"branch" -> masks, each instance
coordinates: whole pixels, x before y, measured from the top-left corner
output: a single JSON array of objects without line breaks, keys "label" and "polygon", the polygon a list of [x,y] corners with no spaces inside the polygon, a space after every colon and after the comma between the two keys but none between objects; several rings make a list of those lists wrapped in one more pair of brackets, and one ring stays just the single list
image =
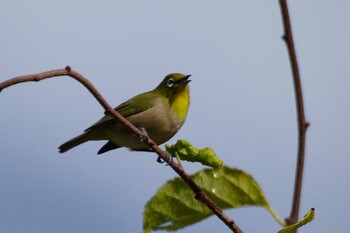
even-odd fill
[{"label": "branch", "polygon": [[289,14],[288,9],[287,0],[280,0],[280,5],[284,28],[284,34],[283,38],[286,43],[289,55],[293,75],[295,94],[297,110],[298,126],[298,153],[296,173],[295,179],[294,192],[291,212],[290,217],[286,219],[287,224],[292,224],[297,222],[299,217],[299,213],[301,196],[303,176],[304,165],[305,155],[305,150],[306,132],[309,125],[305,118],[302,90],[299,71],[297,59],[294,44]]},{"label": "branch", "polygon": [[195,198],[204,204],[220,219],[235,233],[243,233],[241,229],[236,225],[234,221],[224,214],[223,212],[197,185],[183,169],[183,168],[173,161],[172,157],[158,147],[158,145],[151,139],[145,136],[143,132],[139,129],[133,125],[110,106],[107,102],[92,84],[84,77],[67,66],[65,69],[61,69],[49,71],[37,74],[17,77],[0,83],[0,92],[4,89],[13,85],[24,82],[36,81],[40,81],[49,78],[60,76],[69,76],[76,80],[86,87],[89,91],[101,105],[105,109],[105,113],[111,115],[118,120],[123,124],[130,129],[130,131],[138,137],[142,139],[150,148],[150,149],[158,154],[159,158],[166,162],[185,182],[192,190],[195,194]]}]

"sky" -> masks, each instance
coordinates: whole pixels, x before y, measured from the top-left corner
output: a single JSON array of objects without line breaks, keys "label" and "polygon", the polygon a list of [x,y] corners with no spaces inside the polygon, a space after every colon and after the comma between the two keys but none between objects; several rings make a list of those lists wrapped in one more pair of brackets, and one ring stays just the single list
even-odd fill
[{"label": "sky", "polygon": [[[189,113],[184,126],[168,143],[175,143],[177,139],[186,139],[199,148],[211,146],[227,166],[238,168],[252,174],[263,190],[270,204],[283,219],[290,214],[297,149],[297,128],[294,89],[286,46],[281,39],[283,29],[278,1],[207,1],[107,0],[101,1],[35,0],[31,1],[1,0],[0,5],[0,82],[18,76],[63,68],[68,65],[91,81],[111,105],[115,106],[133,96],[152,89],[169,73],[178,72],[192,75],[190,84],[191,102]],[[60,77],[36,83],[24,83],[0,92],[0,232],[9,233],[29,232],[67,233],[80,232],[141,232],[143,207],[161,185],[177,175],[168,167],[157,163],[155,154],[118,149],[101,156],[95,153],[105,142],[88,142],[61,156],[56,148],[67,140],[79,134],[103,115],[103,109],[81,85],[67,77]],[[348,209],[350,205],[350,146],[349,142],[350,134],[350,71],[348,67],[350,51],[349,1],[295,0],[289,2],[291,19],[303,86],[306,116],[310,124],[307,134],[305,170],[300,217],[312,207],[316,209],[316,219],[298,232],[348,232]],[[246,232],[276,232],[281,228],[264,208],[248,207],[224,211]],[[231,232],[215,217],[211,217],[195,225],[183,229],[177,232]],[[200,170],[204,166],[185,162],[184,167],[190,174]]]}]

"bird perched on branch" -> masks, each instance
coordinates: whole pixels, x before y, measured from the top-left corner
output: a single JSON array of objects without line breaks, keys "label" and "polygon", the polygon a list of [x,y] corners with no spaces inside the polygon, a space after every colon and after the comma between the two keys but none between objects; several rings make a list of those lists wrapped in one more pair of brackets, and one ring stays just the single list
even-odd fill
[{"label": "bird perched on branch", "polygon": [[[119,113],[134,125],[139,128],[144,128],[150,138],[154,140],[157,144],[161,144],[173,137],[183,124],[187,115],[190,101],[188,84],[191,80],[187,79],[191,76],[177,73],[173,73],[166,76],[163,80],[154,90],[137,95],[116,107],[115,110]],[[63,153],[79,145],[88,141],[105,140],[109,141],[98,151],[98,155],[108,151],[122,147],[126,147],[138,151],[149,151],[149,147],[137,137],[131,133],[132,132],[116,119],[109,115],[106,115],[97,122],[88,128],[80,135],[66,142],[59,147],[59,152]]]}]

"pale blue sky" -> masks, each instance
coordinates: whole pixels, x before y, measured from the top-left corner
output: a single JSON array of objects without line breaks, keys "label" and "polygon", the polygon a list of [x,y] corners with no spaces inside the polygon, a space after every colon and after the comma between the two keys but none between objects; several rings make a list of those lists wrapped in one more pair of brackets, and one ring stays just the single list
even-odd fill
[{"label": "pale blue sky", "polygon": [[[142,1],[110,0],[102,1],[62,0],[40,1],[2,0],[0,4],[0,81],[16,76],[63,68],[68,65],[88,78],[114,107],[134,95],[154,88],[166,74],[174,72],[192,74],[191,91],[191,105],[187,121],[180,131],[170,142],[185,138],[198,147],[212,146],[227,166],[241,168],[254,176],[264,191],[271,205],[283,218],[289,215],[293,188],[297,141],[297,129],[293,86],[286,47],[281,38],[283,31],[278,1]],[[0,141],[0,232],[10,233],[63,232],[67,233],[84,232],[141,232],[143,206],[162,184],[176,175],[170,168],[155,162],[157,156],[147,153],[132,153],[125,149],[115,150],[103,156],[95,155],[103,142],[87,143],[63,155],[56,150],[59,145],[82,131],[102,116],[102,109],[84,88],[66,76],[37,83],[22,84],[5,90],[0,94]],[[350,161],[350,116],[349,103],[350,97],[349,42],[350,2],[345,0],[331,1],[306,1],[296,0],[289,3],[302,79],[307,117],[311,124],[307,136],[307,154],[301,212],[302,217],[312,206],[317,210],[314,222],[304,227],[300,232],[347,232],[350,201],[349,171]],[[245,232],[276,232],[280,228],[265,210],[260,208],[243,208],[226,211]],[[212,217],[178,232],[230,232],[217,218]],[[202,166],[185,163],[185,168],[191,173],[200,170]]]}]

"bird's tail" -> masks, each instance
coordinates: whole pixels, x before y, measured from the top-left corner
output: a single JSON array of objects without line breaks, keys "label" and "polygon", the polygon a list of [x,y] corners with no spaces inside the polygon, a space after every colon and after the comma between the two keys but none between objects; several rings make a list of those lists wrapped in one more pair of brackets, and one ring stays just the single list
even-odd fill
[{"label": "bird's tail", "polygon": [[88,134],[86,133],[84,133],[80,135],[71,139],[63,144],[58,148],[60,153],[63,153],[79,145],[88,141],[89,139]]}]

